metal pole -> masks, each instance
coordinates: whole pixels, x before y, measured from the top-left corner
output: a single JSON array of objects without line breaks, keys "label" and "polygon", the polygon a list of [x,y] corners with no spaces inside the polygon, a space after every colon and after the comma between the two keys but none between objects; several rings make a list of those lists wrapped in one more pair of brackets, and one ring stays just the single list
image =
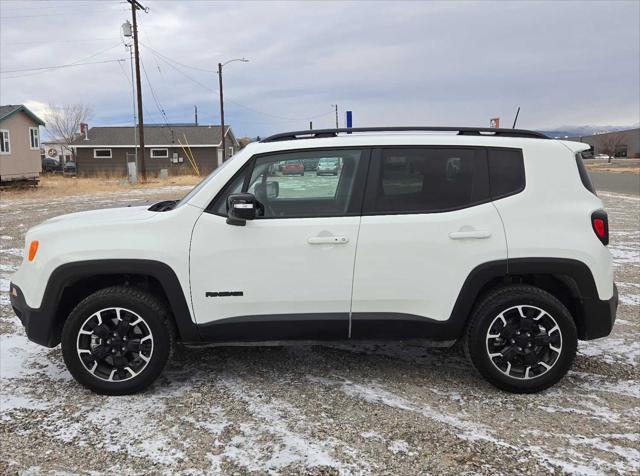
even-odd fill
[{"label": "metal pole", "polygon": [[226,157],[225,144],[226,146],[225,139],[225,134],[224,113],[223,92],[222,69],[222,63],[218,63],[219,87],[220,106],[221,128],[221,133],[222,159],[224,163]]},{"label": "metal pole", "polygon": [[339,127],[338,116],[338,106],[336,103],[335,108],[335,117],[336,129],[340,128]]},{"label": "metal pole", "polygon": [[138,34],[136,11],[138,8],[142,8],[140,4],[135,0],[128,0],[132,7],[133,32],[135,61],[136,79],[137,93],[138,113],[139,135],[139,156],[142,180],[146,181],[145,149],[144,140],[144,125],[142,99],[140,67],[139,55]]}]

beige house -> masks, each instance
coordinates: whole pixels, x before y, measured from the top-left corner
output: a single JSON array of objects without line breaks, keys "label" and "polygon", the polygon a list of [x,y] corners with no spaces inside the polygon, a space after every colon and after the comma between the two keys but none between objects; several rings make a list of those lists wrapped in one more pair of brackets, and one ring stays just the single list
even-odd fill
[{"label": "beige house", "polygon": [[40,133],[40,126],[44,126],[44,122],[23,105],[0,106],[0,179],[2,183],[14,181],[37,181],[41,170]]}]

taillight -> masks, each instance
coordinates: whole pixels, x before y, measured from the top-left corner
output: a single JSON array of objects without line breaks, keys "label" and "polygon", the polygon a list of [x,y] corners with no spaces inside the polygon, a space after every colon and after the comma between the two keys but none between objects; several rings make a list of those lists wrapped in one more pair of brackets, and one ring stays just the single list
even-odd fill
[{"label": "taillight", "polygon": [[592,227],[596,235],[601,242],[606,246],[609,242],[609,231],[608,216],[605,210],[598,210],[592,213],[591,218]]}]

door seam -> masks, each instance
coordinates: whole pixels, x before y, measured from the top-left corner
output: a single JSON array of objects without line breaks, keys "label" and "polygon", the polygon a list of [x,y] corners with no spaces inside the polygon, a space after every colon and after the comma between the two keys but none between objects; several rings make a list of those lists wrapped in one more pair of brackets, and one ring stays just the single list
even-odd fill
[{"label": "door seam", "polygon": [[348,332],[348,339],[351,339],[352,325],[352,318],[353,298],[355,278],[356,263],[358,250],[359,236],[360,230],[361,228],[362,214],[359,218],[358,227],[356,237],[354,254],[353,261],[352,273],[350,303],[349,313]]}]

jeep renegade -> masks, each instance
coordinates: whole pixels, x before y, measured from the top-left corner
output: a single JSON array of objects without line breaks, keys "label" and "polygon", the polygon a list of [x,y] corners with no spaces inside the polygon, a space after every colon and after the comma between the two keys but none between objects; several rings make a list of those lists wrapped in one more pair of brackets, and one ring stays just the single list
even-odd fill
[{"label": "jeep renegade", "polygon": [[[12,277],[10,301],[30,340],[51,348],[61,343],[65,364],[78,382],[96,392],[113,395],[134,393],[147,387],[160,375],[177,341],[185,344],[302,341],[462,341],[473,366],[493,385],[510,392],[537,392],[557,383],[573,364],[578,341],[603,337],[611,332],[616,315],[617,295],[608,243],[608,220],[579,155],[589,145],[550,139],[539,133],[521,130],[462,128],[370,128],[308,131],[279,134],[247,146],[213,172],[182,199],[141,207],[118,208],[70,214],[51,219],[27,231],[23,264]],[[334,175],[287,173],[287,165],[321,160],[341,164]]]}]

